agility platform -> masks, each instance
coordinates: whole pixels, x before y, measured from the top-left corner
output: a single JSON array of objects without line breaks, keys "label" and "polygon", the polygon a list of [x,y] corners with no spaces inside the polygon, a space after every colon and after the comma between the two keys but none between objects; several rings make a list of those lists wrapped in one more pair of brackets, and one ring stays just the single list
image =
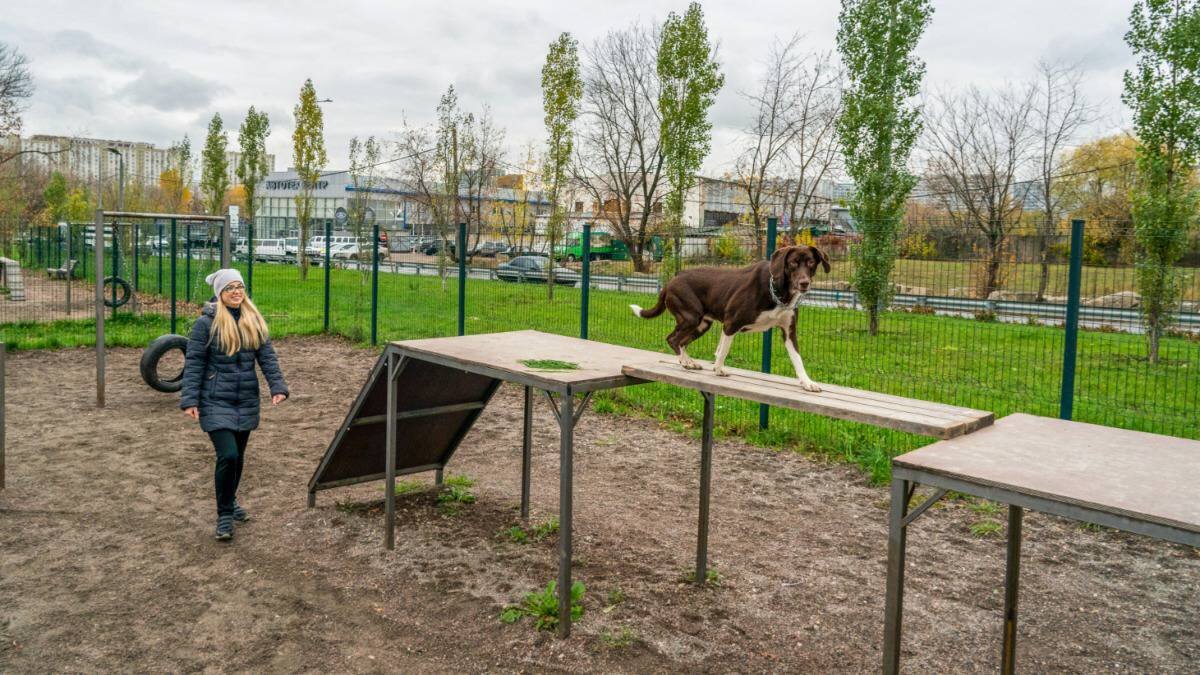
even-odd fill
[{"label": "agility platform", "polygon": [[[821,393],[804,392],[794,378],[729,368],[729,377],[717,377],[708,363],[703,370],[686,370],[663,354],[535,331],[512,332],[394,342],[388,344],[328,447],[308,485],[309,505],[314,506],[317,491],[368,481],[385,480],[385,546],[394,547],[395,503],[395,476],[435,470],[439,484],[442,471],[503,381],[524,387],[521,496],[521,518],[528,518],[534,392],[548,399],[560,427],[559,554],[559,636],[570,635],[569,590],[571,586],[573,483],[573,432],[593,392],[660,381],[700,392],[704,407],[700,467],[700,490],[696,580],[702,584],[706,576],[714,398],[720,395],[944,439],[952,439],[993,424],[993,413],[823,384]],[[574,364],[576,368],[562,370],[540,367],[550,360]]]}]

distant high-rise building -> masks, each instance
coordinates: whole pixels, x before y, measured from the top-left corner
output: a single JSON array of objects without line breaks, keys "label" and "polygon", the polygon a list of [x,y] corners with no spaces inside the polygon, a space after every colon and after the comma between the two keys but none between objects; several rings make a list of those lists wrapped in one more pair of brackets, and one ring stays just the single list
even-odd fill
[{"label": "distant high-rise building", "polygon": [[[156,185],[162,173],[176,165],[170,148],[159,148],[150,143],[103,139],[47,135],[34,135],[26,138],[11,136],[0,143],[4,154],[20,153],[17,160],[22,166],[47,172],[58,171],[79,181],[96,183],[103,179],[107,181],[116,180],[119,170],[120,158],[107,150],[113,148],[119,151],[125,160],[126,179],[129,184]],[[236,167],[240,152],[229,151],[226,156],[230,186],[237,184]],[[266,155],[268,172],[274,171],[275,155]]]}]

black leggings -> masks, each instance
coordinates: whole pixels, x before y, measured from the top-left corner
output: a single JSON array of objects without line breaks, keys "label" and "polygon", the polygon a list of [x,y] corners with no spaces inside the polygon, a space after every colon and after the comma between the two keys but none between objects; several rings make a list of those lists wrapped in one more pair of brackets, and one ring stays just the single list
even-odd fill
[{"label": "black leggings", "polygon": [[242,473],[245,450],[251,431],[235,431],[222,429],[209,432],[216,454],[214,478],[218,515],[232,515],[236,501],[236,493]]}]

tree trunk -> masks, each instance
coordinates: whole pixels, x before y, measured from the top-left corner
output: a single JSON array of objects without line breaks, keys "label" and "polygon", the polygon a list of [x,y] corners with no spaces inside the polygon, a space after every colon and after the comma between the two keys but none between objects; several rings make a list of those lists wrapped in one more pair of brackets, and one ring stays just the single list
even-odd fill
[{"label": "tree trunk", "polygon": [[989,258],[987,262],[985,280],[985,286],[983,290],[983,299],[989,297],[993,291],[997,290],[999,273],[1002,262],[1003,244],[1003,239],[997,239],[990,243],[990,249]]},{"label": "tree trunk", "polygon": [[1045,302],[1045,295],[1048,287],[1049,275],[1049,267],[1048,262],[1049,252],[1045,236],[1039,237],[1040,278],[1036,299],[1037,302]]},{"label": "tree trunk", "polygon": [[1157,365],[1159,362],[1159,347],[1161,334],[1160,317],[1155,314],[1147,317],[1149,325],[1149,329],[1147,333],[1149,341],[1148,359],[1150,364]]},{"label": "tree trunk", "polygon": [[878,308],[871,308],[868,310],[869,318],[869,335],[876,336],[878,332],[879,324]]}]

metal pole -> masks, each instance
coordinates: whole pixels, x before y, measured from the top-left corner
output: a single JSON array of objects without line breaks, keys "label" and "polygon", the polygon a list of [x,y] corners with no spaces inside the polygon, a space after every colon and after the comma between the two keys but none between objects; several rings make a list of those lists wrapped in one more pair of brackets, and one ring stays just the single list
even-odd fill
[{"label": "metal pole", "polygon": [[161,297],[163,291],[163,224],[160,222],[157,223],[158,245],[158,293]]},{"label": "metal pole", "polygon": [[189,221],[186,226],[185,239],[185,277],[186,281],[185,294],[185,302],[191,303],[192,297],[191,256],[191,246],[192,240],[191,233],[193,224]]},{"label": "metal pole", "polygon": [[102,408],[105,404],[105,383],[104,378],[105,368],[104,327],[104,303],[103,282],[104,278],[103,251],[104,247],[103,236],[103,210],[96,209],[94,219],[95,235],[94,239],[95,249],[94,265],[95,269],[95,308],[96,390],[96,406]]},{"label": "metal pole", "polygon": [[891,499],[889,511],[889,522],[886,593],[885,598],[885,622],[883,672],[887,675],[895,675],[899,672],[903,601],[903,592],[906,543],[906,528],[902,522],[907,514],[908,489],[911,482],[893,477],[891,489]]},{"label": "metal pole", "polygon": [[707,577],[707,546],[708,542],[712,455],[714,410],[714,394],[707,392],[701,392],[704,402],[700,486],[700,499],[696,564],[696,584],[704,587]]},{"label": "metal pole", "polygon": [[371,343],[373,346],[377,344],[378,330],[378,297],[379,275],[379,225],[377,220],[373,226],[372,257],[371,324]]},{"label": "metal pole", "polygon": [[254,258],[254,238],[255,234],[254,230],[255,226],[254,222],[254,218],[250,218],[247,227],[247,264],[248,268],[247,283],[247,295],[253,297],[253,280]]},{"label": "metal pole", "polygon": [[1001,664],[1001,672],[1007,675],[1011,675],[1015,672],[1016,652],[1016,635],[1018,606],[1020,555],[1022,535],[1023,507],[1010,505],[1009,510],[1007,551],[1006,560],[1004,625]]},{"label": "metal pole", "polygon": [[589,298],[591,255],[591,223],[584,222],[583,226],[582,257],[582,277],[581,281],[582,289],[580,316],[580,339],[588,339]]},{"label": "metal pole", "polygon": [[132,222],[132,228],[131,251],[132,255],[131,266],[132,286],[131,299],[130,297],[132,312],[138,314],[138,293],[140,289],[139,280],[139,241],[140,229],[137,219]]},{"label": "metal pole", "polygon": [[521,497],[521,518],[523,522],[528,523],[531,479],[531,444],[533,413],[533,388],[527,385],[524,388],[524,394],[522,452]]},{"label": "metal pole", "polygon": [[222,224],[221,264],[222,269],[231,267],[231,246],[232,218],[236,217],[237,211],[236,207],[230,207],[230,213],[227,213]]},{"label": "metal pole", "polygon": [[[772,350],[773,330],[769,329],[763,333],[763,339],[761,359],[761,372],[766,373],[771,373]],[[766,258],[769,261],[775,251],[777,234],[777,218],[769,217],[767,223]],[[759,425],[761,431],[769,428],[769,406],[764,403],[759,405]]]},{"label": "metal pole", "polygon": [[1063,364],[1060,399],[1060,419],[1072,420],[1077,350],[1078,320],[1080,303],[1083,236],[1084,220],[1072,220],[1071,225],[1071,243],[1069,269],[1068,299],[1065,329]]},{"label": "metal pole", "polygon": [[397,359],[395,354],[388,353],[387,388],[386,437],[386,461],[385,512],[386,522],[385,545],[388,550],[394,550],[395,505],[396,447],[396,405],[397,393],[396,389]]},{"label": "metal pole", "polygon": [[5,446],[6,442],[5,431],[6,420],[5,419],[5,388],[6,366],[6,348],[4,342],[0,342],[0,489],[4,489],[5,485]]},{"label": "metal pole", "polygon": [[573,488],[573,430],[574,424],[573,395],[568,387],[566,392],[560,395],[560,412],[559,416],[560,430],[559,547],[558,602],[558,636],[563,639],[570,636],[571,623],[572,537]]},{"label": "metal pole", "polygon": [[457,327],[459,337],[465,335],[465,310],[466,288],[466,223],[458,223],[457,247],[458,269],[458,294]]},{"label": "metal pole", "polygon": [[331,254],[332,222],[329,218],[325,220],[324,257],[324,308],[323,331],[327,333],[330,327],[331,277]]},{"label": "metal pole", "polygon": [[72,293],[73,269],[71,269],[72,249],[72,238],[69,224],[64,223],[66,226],[66,254],[67,260],[66,267],[68,270],[66,288],[66,302],[68,315],[72,314]]},{"label": "metal pole", "polygon": [[172,333],[177,333],[177,219],[172,218],[170,222],[171,237],[170,242],[171,261],[170,266],[170,328]]},{"label": "metal pole", "polygon": [[111,317],[115,319],[117,312],[116,302],[117,298],[117,284],[116,280],[119,276],[120,252],[119,248],[118,225],[118,220],[114,218],[112,226],[111,240],[113,248],[112,257],[112,271],[113,283],[111,293],[112,302]]}]

